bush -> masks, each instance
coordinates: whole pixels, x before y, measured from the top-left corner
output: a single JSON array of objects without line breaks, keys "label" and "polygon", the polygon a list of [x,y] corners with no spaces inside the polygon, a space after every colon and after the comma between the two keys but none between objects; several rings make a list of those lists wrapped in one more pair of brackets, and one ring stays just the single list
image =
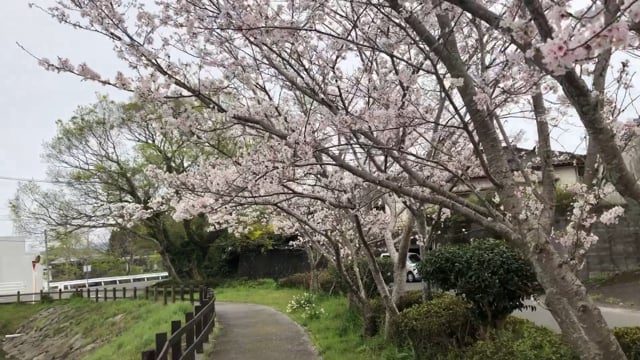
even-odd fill
[{"label": "bush", "polygon": [[70,296],[71,299],[82,298],[84,297],[82,291],[74,291]]},{"label": "bush", "polygon": [[[279,279],[277,283],[279,287],[288,288],[298,288],[309,289],[311,284],[312,276],[312,272],[306,272],[304,273],[298,273]],[[327,270],[317,270],[316,274],[318,282],[319,291],[326,293],[331,293],[339,281],[331,271]]]},{"label": "bush", "polygon": [[440,248],[427,254],[419,267],[422,277],[431,281],[442,290],[447,291],[453,290],[457,295],[462,296],[473,305],[473,316],[480,324],[495,326],[515,310],[526,308],[524,300],[541,291],[533,270],[529,262],[501,241],[491,240],[477,240],[469,244]]},{"label": "bush", "polygon": [[640,360],[640,327],[621,327],[619,328],[615,328],[613,332],[621,347],[624,352],[627,356],[628,360]]},{"label": "bush", "polygon": [[391,331],[395,339],[401,342],[406,338],[410,342],[415,354],[428,359],[444,354],[465,344],[474,332],[470,311],[470,305],[460,298],[448,294],[444,294],[428,302],[410,307],[401,312],[393,323]]},{"label": "bush", "polygon": [[559,335],[546,328],[536,325],[530,321],[513,317],[508,317],[503,328],[497,330],[493,337],[485,341],[478,341],[468,348],[460,352],[454,357],[449,359],[480,360],[578,360],[578,356],[564,343]]},{"label": "bush", "polygon": [[305,319],[316,319],[324,315],[325,313],[324,309],[316,305],[316,299],[314,295],[310,293],[305,293],[301,295],[295,295],[292,299],[287,306],[286,311],[287,313],[298,312],[302,312],[302,317]]},{"label": "bush", "polygon": [[191,286],[192,288],[197,289],[202,286],[208,287],[213,289],[224,286],[235,279],[211,278],[204,280],[193,280],[189,279],[181,281],[178,281],[174,279],[169,279],[161,281],[153,285],[153,287],[163,288],[164,287],[170,288],[173,287],[176,289],[183,287],[188,290]]},{"label": "bush", "polygon": [[311,280],[311,273],[298,273],[282,278],[277,281],[278,286],[284,288],[308,288]]},{"label": "bush", "polygon": [[398,300],[397,304],[396,304],[398,311],[402,311],[409,308],[423,303],[422,295],[422,291],[406,291]]},{"label": "bush", "polygon": [[43,293],[40,300],[41,303],[51,303],[55,300],[54,299],[51,295],[52,294],[47,293]]}]

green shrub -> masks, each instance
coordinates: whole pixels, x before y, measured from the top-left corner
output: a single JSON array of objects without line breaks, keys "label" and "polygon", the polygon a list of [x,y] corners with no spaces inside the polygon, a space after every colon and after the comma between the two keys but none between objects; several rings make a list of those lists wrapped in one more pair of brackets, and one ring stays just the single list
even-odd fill
[{"label": "green shrub", "polygon": [[286,311],[288,313],[297,312],[301,312],[304,319],[316,319],[326,314],[325,313],[324,309],[318,306],[317,303],[316,298],[313,294],[304,292],[306,293],[299,295],[294,295],[292,299],[287,306]]},{"label": "green shrub", "polygon": [[533,270],[529,262],[501,241],[491,240],[477,240],[469,244],[444,247],[428,253],[419,267],[422,277],[430,280],[442,290],[447,291],[453,290],[457,295],[462,296],[473,305],[473,316],[479,323],[484,325],[495,326],[512,312],[526,307],[524,300],[541,291]]},{"label": "green shrub", "polygon": [[474,331],[470,311],[470,305],[460,298],[448,294],[444,294],[428,302],[410,307],[401,312],[392,325],[392,333],[395,339],[401,341],[408,339],[416,355],[422,358],[430,359],[460,347],[467,342]]},{"label": "green shrub", "polygon": [[191,286],[192,288],[197,289],[202,286],[208,287],[213,289],[224,286],[230,282],[236,280],[236,279],[211,278],[204,280],[198,280],[186,279],[182,281],[178,281],[174,279],[169,279],[161,281],[153,285],[153,287],[163,288],[164,287],[170,288],[173,287],[176,289],[183,287],[188,290]]},{"label": "green shrub", "polygon": [[[312,272],[306,272],[304,273],[298,273],[279,279],[277,283],[279,287],[288,288],[300,288],[309,289],[311,284],[312,276]],[[318,290],[325,293],[332,293],[339,281],[335,276],[335,273],[331,272],[328,270],[318,270],[316,273],[318,284]]]},{"label": "green shrub", "polygon": [[627,356],[628,360],[640,360],[640,327],[622,327],[614,329],[614,334],[620,345],[622,349]]},{"label": "green shrub", "polygon": [[369,305],[372,318],[370,321],[372,321],[375,327],[375,332],[373,329],[372,332],[379,333],[382,328],[383,328],[385,320],[386,310],[381,298],[377,297],[378,298],[369,299]]},{"label": "green shrub", "polygon": [[41,303],[51,303],[55,300],[54,299],[51,295],[52,294],[47,293],[43,293],[40,300]]},{"label": "green shrub", "polygon": [[297,273],[292,275],[282,278],[277,281],[278,286],[284,288],[308,288],[310,283],[311,277],[311,273]]},{"label": "green shrub", "polygon": [[578,360],[577,355],[564,343],[559,335],[546,328],[536,325],[530,321],[513,317],[508,317],[505,322],[504,327],[496,331],[493,337],[486,340],[478,341],[468,348],[460,352],[450,359],[479,360]]},{"label": "green shrub", "polygon": [[422,295],[422,291],[406,291],[399,299],[396,305],[400,312],[413,306],[418,305],[423,303]]}]

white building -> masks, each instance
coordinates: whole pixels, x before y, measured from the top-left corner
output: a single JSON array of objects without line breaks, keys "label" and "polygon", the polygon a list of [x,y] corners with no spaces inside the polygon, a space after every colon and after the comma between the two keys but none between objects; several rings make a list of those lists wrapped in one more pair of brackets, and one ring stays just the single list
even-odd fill
[{"label": "white building", "polygon": [[30,249],[28,241],[25,237],[15,236],[5,236],[0,238],[0,295],[5,294],[15,294],[18,290],[22,293],[27,293],[38,292],[44,288],[45,283],[43,280],[43,265],[38,263],[34,264],[33,262],[39,254],[39,251],[35,251]]}]

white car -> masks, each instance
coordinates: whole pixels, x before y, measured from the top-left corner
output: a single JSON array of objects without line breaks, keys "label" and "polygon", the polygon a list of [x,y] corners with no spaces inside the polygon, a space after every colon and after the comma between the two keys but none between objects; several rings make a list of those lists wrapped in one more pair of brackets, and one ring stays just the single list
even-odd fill
[{"label": "white car", "polygon": [[[411,282],[420,281],[421,277],[417,269],[417,266],[421,259],[418,254],[414,253],[407,253],[407,261],[406,265],[407,269],[406,280],[407,282]],[[379,256],[382,258],[388,258],[390,257],[389,253],[383,253]]]}]

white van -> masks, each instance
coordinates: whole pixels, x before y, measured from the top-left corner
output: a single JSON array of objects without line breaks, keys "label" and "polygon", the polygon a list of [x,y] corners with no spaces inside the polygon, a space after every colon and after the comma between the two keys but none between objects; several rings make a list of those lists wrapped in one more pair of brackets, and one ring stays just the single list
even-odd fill
[{"label": "white van", "polygon": [[[417,269],[417,265],[421,260],[418,254],[414,253],[407,253],[407,261],[406,265],[407,269],[406,281],[411,282],[420,281],[421,277]],[[379,256],[382,258],[388,258],[390,257],[389,253],[383,253]]]}]

